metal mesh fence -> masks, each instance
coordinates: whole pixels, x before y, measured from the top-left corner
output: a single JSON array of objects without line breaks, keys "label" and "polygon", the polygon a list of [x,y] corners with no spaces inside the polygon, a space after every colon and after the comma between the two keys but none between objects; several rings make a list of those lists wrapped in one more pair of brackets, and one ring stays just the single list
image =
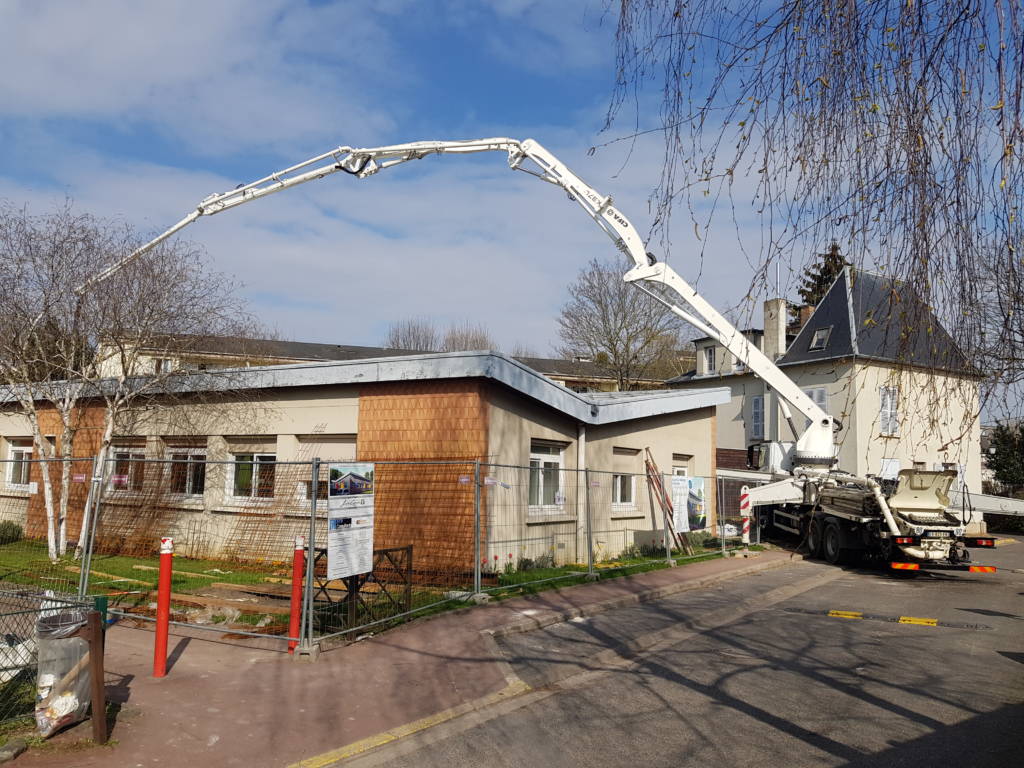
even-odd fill
[{"label": "metal mesh fence", "polygon": [[[740,511],[740,497],[744,486],[751,488],[763,485],[766,481],[718,477],[717,482],[717,490],[719,502],[719,512],[715,533],[724,547],[737,546],[741,542],[744,519]],[[761,527],[758,523],[757,510],[752,507],[749,513],[749,539],[751,543],[761,544]]]},{"label": "metal mesh fence", "polygon": [[[178,624],[231,637],[272,640],[282,649],[289,638],[293,557],[296,535],[311,544],[302,595],[301,639],[306,643],[346,639],[405,618],[471,600],[529,590],[534,585],[601,577],[602,573],[645,569],[683,554],[678,542],[667,535],[665,516],[644,475],[568,469],[548,465],[512,466],[464,461],[390,461],[373,463],[374,516],[371,564],[345,578],[329,578],[333,492],[339,480],[333,466],[354,464],[327,460],[280,462],[257,446],[237,446],[231,460],[212,459],[199,448],[171,448],[163,459],[147,458],[144,447],[117,446],[95,472],[91,458],[68,463],[68,531],[84,531],[80,560],[70,543],[63,558],[49,559],[46,540],[49,525],[38,487],[0,498],[0,518],[20,527],[21,532],[0,546],[0,581],[60,592],[107,596],[113,615],[148,622],[155,616],[160,537],[173,537],[175,554],[171,592],[171,619]],[[661,478],[691,531],[714,523],[712,486],[706,478],[673,479]],[[709,534],[690,534],[698,553]]]},{"label": "metal mesh fence", "polygon": [[90,491],[93,461],[89,459],[60,460],[16,458],[0,460],[0,590],[15,590],[41,594],[47,591],[57,595],[75,595],[79,591],[81,571],[75,556],[82,536],[82,516]]},{"label": "metal mesh fence", "polygon": [[36,703],[37,659],[37,623],[41,617],[61,611],[70,606],[79,608],[82,604],[53,597],[33,594],[28,590],[14,591],[3,589],[0,593],[0,723],[21,719],[32,715]]}]

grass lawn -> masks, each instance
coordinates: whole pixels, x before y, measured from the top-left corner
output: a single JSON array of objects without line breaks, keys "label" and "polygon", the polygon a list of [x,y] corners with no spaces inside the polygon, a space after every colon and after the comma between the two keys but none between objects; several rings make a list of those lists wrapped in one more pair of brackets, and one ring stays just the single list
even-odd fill
[{"label": "grass lawn", "polygon": [[[81,563],[69,555],[53,563],[49,560],[45,542],[24,539],[0,546],[0,582],[51,588],[60,583],[69,584],[73,592],[77,587],[78,573]],[[255,584],[264,582],[271,578],[288,578],[290,574],[286,566],[240,564],[236,562],[190,559],[175,555],[172,588],[175,592],[192,592],[216,582],[235,584]],[[159,572],[159,557],[132,557],[96,554],[92,557],[89,593],[96,594],[156,589]]]}]

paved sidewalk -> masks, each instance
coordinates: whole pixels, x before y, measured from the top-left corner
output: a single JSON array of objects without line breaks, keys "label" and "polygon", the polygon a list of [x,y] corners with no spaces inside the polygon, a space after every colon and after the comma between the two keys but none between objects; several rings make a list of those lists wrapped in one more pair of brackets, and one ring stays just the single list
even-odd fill
[{"label": "paved sidewalk", "polygon": [[[499,654],[490,632],[524,631],[571,618],[657,598],[750,573],[799,563],[789,552],[765,552],[751,559],[734,558],[710,561],[542,593],[448,613],[409,624],[355,644],[324,653],[316,663],[293,662],[287,655],[171,635],[170,650],[185,644],[166,679],[151,678],[153,633],[142,629],[113,627],[107,637],[108,696],[124,703],[112,732],[116,746],[68,753],[29,753],[16,760],[19,767],[166,766],[283,766],[302,761],[309,766],[330,762],[315,757],[364,740],[371,744],[394,736],[372,737],[419,721],[418,726],[523,690]],[[88,722],[56,738],[70,740],[89,736]]]}]

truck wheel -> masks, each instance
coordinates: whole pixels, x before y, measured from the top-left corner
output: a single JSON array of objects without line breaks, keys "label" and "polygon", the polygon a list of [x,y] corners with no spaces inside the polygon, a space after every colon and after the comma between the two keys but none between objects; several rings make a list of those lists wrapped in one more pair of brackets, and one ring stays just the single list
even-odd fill
[{"label": "truck wheel", "polygon": [[806,536],[807,555],[812,558],[820,558],[822,547],[822,522],[817,519],[811,519],[808,524]]},{"label": "truck wheel", "polygon": [[834,521],[830,521],[824,528],[822,540],[822,550],[824,558],[831,564],[840,564],[846,561],[846,551],[841,547],[842,541],[842,534],[839,524]]}]

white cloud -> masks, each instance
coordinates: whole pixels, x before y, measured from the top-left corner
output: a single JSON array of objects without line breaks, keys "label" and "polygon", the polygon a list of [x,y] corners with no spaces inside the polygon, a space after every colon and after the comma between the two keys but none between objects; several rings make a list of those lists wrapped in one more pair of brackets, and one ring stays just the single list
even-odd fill
[{"label": "white cloud", "polygon": [[66,117],[128,127],[144,123],[186,144],[192,152],[215,153],[257,147],[295,146],[310,137],[354,133],[357,128],[374,134],[388,130],[392,121],[385,110],[367,108],[366,96],[396,65],[389,35],[369,15],[348,13],[338,6],[308,7],[279,0],[221,0],[199,6],[186,3],[142,3],[131,0],[115,0],[58,4],[25,0],[5,7],[0,35],[0,70],[18,75],[0,78],[0,99],[7,115],[31,118]]}]

